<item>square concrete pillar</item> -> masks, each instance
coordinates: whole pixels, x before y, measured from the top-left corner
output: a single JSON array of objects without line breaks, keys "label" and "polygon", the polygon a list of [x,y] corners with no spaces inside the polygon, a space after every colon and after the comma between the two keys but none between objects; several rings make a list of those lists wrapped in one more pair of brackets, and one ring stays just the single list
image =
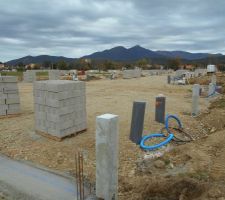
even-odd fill
[{"label": "square concrete pillar", "polygon": [[215,86],[216,85],[217,79],[215,74],[213,74],[211,78],[211,84],[212,82]]},{"label": "square concrete pillar", "polygon": [[215,94],[216,86],[215,84],[211,83],[209,85],[208,96],[211,97]]},{"label": "square concrete pillar", "polygon": [[118,198],[118,151],[118,136],[119,132],[118,117],[117,115],[109,114],[104,114],[96,118],[96,196],[105,200],[119,199]]},{"label": "square concrete pillar", "polygon": [[145,112],[146,102],[142,101],[136,101],[134,102],[133,103],[132,118],[131,123],[130,136],[130,140],[135,143],[138,144],[140,144],[142,137],[144,122],[144,118]]},{"label": "square concrete pillar", "polygon": [[165,119],[165,110],[166,98],[163,94],[159,94],[156,98],[155,111],[155,121],[159,122],[160,123],[164,123]]},{"label": "square concrete pillar", "polygon": [[199,112],[199,101],[200,85],[198,84],[194,84],[193,88],[192,89],[192,114],[193,116],[197,116]]}]

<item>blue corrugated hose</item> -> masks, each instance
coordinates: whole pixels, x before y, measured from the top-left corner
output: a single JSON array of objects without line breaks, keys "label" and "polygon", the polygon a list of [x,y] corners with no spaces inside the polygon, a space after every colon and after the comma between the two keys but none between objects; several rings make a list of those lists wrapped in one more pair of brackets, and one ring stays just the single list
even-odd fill
[{"label": "blue corrugated hose", "polygon": [[171,133],[169,129],[169,119],[171,118],[176,120],[178,124],[180,129],[182,129],[182,125],[180,119],[175,115],[166,115],[165,123],[165,127],[169,134],[170,133]]},{"label": "blue corrugated hose", "polygon": [[[182,128],[182,126],[181,122],[177,116],[175,115],[167,115],[165,121],[165,127],[168,133],[169,133],[168,137],[167,138],[164,134],[160,133],[156,133],[148,135],[143,137],[140,143],[140,147],[145,150],[153,150],[161,147],[167,144],[173,139],[174,135],[174,134],[170,132],[169,127],[169,119],[171,118],[176,120],[179,126],[179,128]],[[161,137],[166,138],[163,142],[150,146],[145,145],[145,142],[149,139],[153,138],[156,137]]]},{"label": "blue corrugated hose", "polygon": [[169,134],[169,135],[163,142],[150,146],[146,146],[145,144],[146,140],[147,140],[154,137],[161,137],[165,138],[165,135],[164,134],[156,133],[155,134],[151,134],[143,137],[140,144],[141,148],[147,150],[153,150],[161,147],[167,144],[172,140],[173,136],[173,134]]}]

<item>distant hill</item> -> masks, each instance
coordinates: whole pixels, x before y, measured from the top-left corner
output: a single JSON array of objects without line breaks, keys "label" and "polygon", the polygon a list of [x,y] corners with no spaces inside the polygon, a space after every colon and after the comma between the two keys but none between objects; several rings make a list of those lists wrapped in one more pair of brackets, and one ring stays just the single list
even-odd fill
[{"label": "distant hill", "polygon": [[[152,62],[160,64],[164,64],[165,63],[170,59],[178,57],[185,63],[188,63],[194,61],[198,61],[205,62],[210,59],[214,59],[224,60],[224,55],[220,54],[197,53],[192,53],[184,51],[153,51],[142,47],[138,45],[135,46],[131,48],[126,48],[122,46],[118,46],[111,49],[105,50],[100,52],[96,52],[92,54],[81,57],[82,58],[87,58],[95,60],[106,60],[126,62],[133,62],[139,60],[143,58],[147,58],[151,60]],[[12,65],[14,66],[21,62],[24,64],[37,63],[41,64],[46,61],[51,61],[49,62],[55,63],[61,60],[63,60],[68,63],[69,63],[76,60],[76,58],[70,58],[59,56],[39,55],[41,56],[28,56],[6,62],[7,65]]]},{"label": "distant hill", "polygon": [[27,56],[17,59],[6,62],[7,65],[12,65],[12,66],[16,65],[21,62],[26,65],[27,64],[33,63],[36,64],[38,63],[41,64],[46,61],[51,61],[49,62],[55,63],[61,60],[63,60],[68,63],[69,63],[75,60],[74,58],[68,58],[61,56],[53,56],[45,55],[41,55],[39,56]]},{"label": "distant hill", "polygon": [[135,46],[131,48],[127,48],[120,46],[107,50],[105,50],[101,52],[97,52],[90,55],[85,56],[82,58],[99,59],[105,59],[117,61],[135,61],[144,58],[151,58],[149,59],[158,58],[162,58],[166,57],[155,52],[144,48],[140,46]]},{"label": "distant hill", "polygon": [[202,59],[206,58],[210,56],[217,57],[223,55],[221,54],[216,54],[200,53],[193,53],[182,51],[156,51],[158,54],[168,57],[172,58],[177,57],[188,60],[193,60]]},{"label": "distant hill", "polygon": [[213,57],[217,57],[222,55],[223,54],[218,54],[198,53],[192,53],[184,51],[153,51],[142,47],[137,45],[131,48],[126,48],[121,46],[115,47],[111,49],[98,52],[85,56],[82,58],[99,59],[107,59],[117,61],[135,61],[144,58],[148,58],[154,61],[154,60],[158,60],[160,59],[165,60],[178,57],[184,60],[193,60],[206,58],[210,56]]}]

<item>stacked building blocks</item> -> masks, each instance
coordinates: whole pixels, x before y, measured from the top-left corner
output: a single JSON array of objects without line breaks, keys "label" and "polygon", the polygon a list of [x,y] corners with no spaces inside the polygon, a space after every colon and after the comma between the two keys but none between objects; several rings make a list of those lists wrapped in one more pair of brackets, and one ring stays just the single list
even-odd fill
[{"label": "stacked building blocks", "polygon": [[49,80],[59,80],[60,78],[60,70],[49,70],[48,72],[49,76]]},{"label": "stacked building blocks", "polygon": [[85,86],[85,82],[78,81],[58,80],[49,80],[47,81],[40,81],[34,82],[35,123],[36,132],[43,135],[48,136],[53,139],[60,140],[65,137],[71,135],[75,134],[84,130],[86,130],[87,126],[86,119],[86,105]]},{"label": "stacked building blocks", "polygon": [[123,77],[124,79],[139,78],[141,77],[141,70],[139,69],[133,69],[129,70],[123,70]]},{"label": "stacked building blocks", "polygon": [[9,115],[18,114],[20,111],[20,101],[18,88],[17,81],[17,77],[13,76],[0,76],[0,114],[1,116],[5,116]]},{"label": "stacked building blocks", "polygon": [[36,71],[32,70],[28,70],[24,72],[23,73],[23,81],[29,83],[31,83],[35,81],[36,79]]}]

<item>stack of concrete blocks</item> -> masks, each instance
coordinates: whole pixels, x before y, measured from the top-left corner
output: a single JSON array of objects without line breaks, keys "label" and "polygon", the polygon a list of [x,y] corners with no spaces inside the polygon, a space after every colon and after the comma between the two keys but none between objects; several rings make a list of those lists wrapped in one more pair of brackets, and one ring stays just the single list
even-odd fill
[{"label": "stack of concrete blocks", "polygon": [[195,77],[203,76],[207,74],[207,69],[202,69],[198,68],[200,69],[195,69],[194,74]]},{"label": "stack of concrete blocks", "polygon": [[59,80],[60,78],[60,70],[50,70],[48,71],[49,79],[50,80]]},{"label": "stack of concrete blocks", "polygon": [[17,114],[20,112],[20,101],[18,88],[17,81],[17,77],[13,76],[1,76],[0,79],[0,115],[4,115]]},{"label": "stack of concrete blocks", "polygon": [[60,76],[63,76],[68,74],[71,73],[69,70],[60,70]]},{"label": "stack of concrete blocks", "polygon": [[46,81],[39,81],[34,83],[35,122],[35,130],[60,138],[79,132],[87,128],[86,117],[86,106],[85,87],[85,83],[80,81],[58,80],[50,80]]},{"label": "stack of concrete blocks", "polygon": [[137,78],[141,77],[141,70],[139,69],[133,69],[131,70],[124,70],[123,73],[123,78],[126,79]]},{"label": "stack of concrete blocks", "polygon": [[190,72],[187,70],[177,70],[175,73],[176,78],[177,77],[180,77],[185,76],[187,72]]},{"label": "stack of concrete blocks", "polygon": [[36,71],[30,70],[25,71],[27,72],[23,72],[23,81],[28,83],[32,83],[32,82],[36,81]]}]

